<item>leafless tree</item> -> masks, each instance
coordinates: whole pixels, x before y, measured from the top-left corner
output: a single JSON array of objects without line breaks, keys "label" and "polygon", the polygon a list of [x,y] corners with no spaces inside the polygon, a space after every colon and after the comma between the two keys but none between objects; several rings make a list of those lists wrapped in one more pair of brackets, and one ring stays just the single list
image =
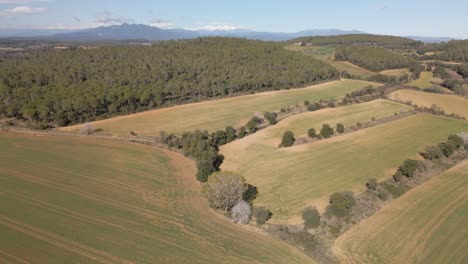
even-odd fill
[{"label": "leafless tree", "polygon": [[231,172],[218,172],[218,173],[211,175],[208,180],[204,187],[204,192],[209,202],[210,206],[214,208],[223,209],[227,211],[230,209],[242,199],[243,194],[248,188],[243,177],[240,176]]},{"label": "leafless tree", "polygon": [[80,131],[82,134],[86,134],[88,135],[94,132],[95,130],[94,125],[88,122],[87,122],[81,126]]},{"label": "leafless tree", "polygon": [[231,213],[231,219],[236,223],[242,224],[246,224],[250,221],[251,215],[251,208],[249,204],[243,200],[241,200],[232,208]]}]

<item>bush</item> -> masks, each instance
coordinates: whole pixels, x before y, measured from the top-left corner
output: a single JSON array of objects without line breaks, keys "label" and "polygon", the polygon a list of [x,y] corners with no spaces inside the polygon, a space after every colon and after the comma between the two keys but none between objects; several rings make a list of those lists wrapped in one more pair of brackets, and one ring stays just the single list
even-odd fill
[{"label": "bush", "polygon": [[317,103],[310,104],[307,106],[307,110],[310,111],[315,111],[321,109],[321,105],[320,104],[316,102]]},{"label": "bush", "polygon": [[329,101],[327,105],[329,108],[334,108],[335,106],[335,105],[334,101]]},{"label": "bush", "polygon": [[197,161],[197,172],[196,176],[197,180],[201,182],[205,182],[207,181],[209,176],[217,170],[211,161],[204,160],[200,160],[202,161]]},{"label": "bush", "polygon": [[413,177],[414,174],[419,166],[419,161],[416,160],[406,159],[403,164],[399,167],[399,171],[401,171],[401,173],[409,178]]},{"label": "bush", "polygon": [[241,200],[232,208],[231,213],[231,219],[236,223],[242,224],[246,224],[250,221],[251,213],[251,208],[249,204],[243,200]]},{"label": "bush", "polygon": [[257,130],[257,125],[261,123],[261,119],[255,116],[253,117],[252,117],[250,121],[246,124],[246,127],[249,133],[251,134],[256,132]]},{"label": "bush", "polygon": [[403,174],[401,173],[402,172],[398,170],[393,176],[393,178],[396,182],[400,182],[403,176]]},{"label": "bush", "polygon": [[336,127],[336,131],[341,134],[342,133],[344,132],[344,125],[340,123],[338,123]]},{"label": "bush", "polygon": [[331,128],[329,124],[323,124],[322,128],[320,132],[320,135],[324,138],[330,138],[334,133],[333,128]]},{"label": "bush", "polygon": [[377,180],[375,178],[372,178],[368,179],[368,180],[366,184],[366,187],[370,190],[376,190],[377,188]]},{"label": "bush", "polygon": [[383,201],[386,201],[388,198],[388,193],[386,191],[379,189],[378,192],[378,198]]},{"label": "bush", "polygon": [[244,178],[236,174],[229,172],[220,172],[213,174],[209,177],[207,182],[203,188],[203,192],[207,198],[209,203],[211,207],[219,209],[223,209],[226,211],[230,210],[236,204],[241,201],[244,193],[247,189]]},{"label": "bush", "polygon": [[281,108],[280,111],[281,113],[285,113],[286,111],[286,109],[285,108]]},{"label": "bush", "polygon": [[452,144],[455,148],[456,149],[457,149],[463,146],[464,144],[464,140],[460,137],[457,135],[451,135],[448,137],[448,141],[452,143]]},{"label": "bush", "polygon": [[305,100],[304,103],[305,106],[307,106],[311,103],[307,100]]},{"label": "bush", "polygon": [[270,112],[266,112],[264,115],[265,119],[267,119],[270,125],[275,125],[277,122],[277,114],[275,112],[271,113]]},{"label": "bush", "polygon": [[352,192],[336,192],[330,196],[330,204],[327,208],[327,211],[332,214],[340,218],[347,216],[351,211],[352,207],[354,206],[356,202],[354,198],[354,196]]},{"label": "bush", "polygon": [[229,126],[228,125],[225,129],[226,139],[226,143],[229,143],[235,140],[237,136],[236,135],[236,131],[233,127]]},{"label": "bush", "polygon": [[286,131],[283,135],[281,145],[280,143],[280,147],[289,147],[293,145],[295,141],[294,135],[292,131]]},{"label": "bush", "polygon": [[304,221],[304,227],[308,229],[312,228],[316,228],[320,225],[320,221],[321,217],[318,211],[315,207],[305,207],[302,213],[302,218]]},{"label": "bush", "polygon": [[244,126],[242,126],[239,130],[237,137],[240,139],[244,137],[245,137],[246,134],[246,130]]},{"label": "bush", "polygon": [[264,224],[271,218],[272,214],[271,212],[264,207],[258,207],[254,209],[254,214],[256,221],[257,225],[262,225]]},{"label": "bush", "polygon": [[311,138],[313,138],[317,136],[316,131],[314,128],[310,128],[308,131],[308,136]]},{"label": "bush", "polygon": [[357,121],[356,125],[359,129],[360,128],[362,127],[362,123],[358,122]]},{"label": "bush", "polygon": [[425,151],[422,153],[421,154],[424,158],[430,160],[439,159],[443,157],[445,155],[439,146],[428,146],[430,147],[426,147]]},{"label": "bush", "polygon": [[455,150],[455,146],[449,142],[443,142],[445,143],[440,143],[439,146],[440,149],[443,153],[445,157],[449,157],[453,154]]}]

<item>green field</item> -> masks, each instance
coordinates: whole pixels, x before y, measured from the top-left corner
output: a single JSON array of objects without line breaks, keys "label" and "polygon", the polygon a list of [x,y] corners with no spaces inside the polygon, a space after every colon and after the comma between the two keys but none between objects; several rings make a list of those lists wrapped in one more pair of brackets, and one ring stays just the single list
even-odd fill
[{"label": "green field", "polygon": [[339,237],[334,246],[334,251],[340,258],[342,263],[459,263],[468,263],[468,239],[468,228],[466,224],[468,212],[468,160],[464,162],[407,193],[395,201],[381,209],[378,213],[354,227]]},{"label": "green field", "polygon": [[301,253],[270,237],[234,224],[210,210],[205,199],[200,196],[200,187],[194,178],[195,166],[192,162],[178,154],[148,146],[111,141],[65,137],[41,137],[0,134],[0,228],[0,263],[308,263],[312,261]]},{"label": "green field", "polygon": [[285,49],[292,51],[299,52],[300,54],[308,56],[312,56],[318,59],[329,62],[333,60],[334,58],[334,47],[326,46],[305,46],[289,45],[284,47],[287,48]]},{"label": "green field", "polygon": [[[302,104],[306,99],[312,102],[322,99],[328,99],[341,97],[352,91],[360,89],[368,85],[377,85],[377,84],[363,81],[353,80],[342,80],[311,86],[306,88],[268,92],[243,96],[178,106],[145,112],[98,121],[94,123],[95,128],[103,129],[103,133],[109,133],[115,135],[129,135],[131,130],[141,135],[159,135],[160,131],[164,130],[170,133],[175,133],[180,134],[187,131],[202,130],[212,131],[222,129],[229,125],[234,126],[244,125],[257,112],[263,113],[267,111],[278,111],[283,107],[291,106],[297,104]],[[60,130],[69,131],[78,131],[80,126],[64,127]]]},{"label": "green field", "polygon": [[410,74],[410,72],[409,70],[404,68],[405,69],[396,69],[381,71],[380,74],[388,75],[389,76],[401,76],[405,74]]},{"label": "green field", "polygon": [[[245,177],[249,183],[259,188],[259,195],[255,203],[263,204],[273,212],[273,220],[288,220],[292,222],[299,219],[300,209],[309,204],[322,208],[326,205],[329,195],[336,191],[352,190],[359,191],[365,189],[364,184],[368,178],[384,179],[391,176],[397,166],[406,158],[414,157],[427,146],[444,140],[449,134],[468,130],[468,122],[438,116],[426,115],[416,115],[330,139],[281,149],[274,148],[279,143],[278,139],[268,141],[262,139],[261,135],[274,127],[268,128],[254,135],[222,147],[220,152],[226,157],[221,169],[235,171]],[[317,126],[311,119],[310,127]],[[318,117],[318,123],[323,123],[322,118]],[[330,125],[336,122],[329,120]],[[294,130],[293,125],[287,128]],[[316,115],[321,115],[319,110]],[[256,136],[261,138],[256,140]]]},{"label": "green field", "polygon": [[414,104],[421,106],[430,107],[433,105],[437,105],[440,109],[444,110],[447,114],[454,113],[464,117],[468,119],[468,99],[459,96],[422,92],[410,90],[398,90],[388,95],[389,98],[395,100],[405,102],[410,101]]},{"label": "green field", "polygon": [[433,86],[432,81],[434,77],[432,72],[421,72],[420,77],[420,78],[409,83],[408,82],[408,86],[412,86],[417,87],[423,89],[429,88]]},{"label": "green field", "polygon": [[349,73],[350,74],[359,76],[363,78],[367,78],[377,73],[368,70],[353,64],[349,62],[343,61],[335,61],[331,63],[333,67],[335,67],[339,72],[345,71]]}]

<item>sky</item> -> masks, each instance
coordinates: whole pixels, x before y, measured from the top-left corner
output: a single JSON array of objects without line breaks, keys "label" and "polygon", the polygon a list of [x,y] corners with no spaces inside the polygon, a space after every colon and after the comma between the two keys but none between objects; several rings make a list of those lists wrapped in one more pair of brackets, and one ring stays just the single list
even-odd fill
[{"label": "sky", "polygon": [[135,0],[131,1],[125,0],[0,0],[0,30],[5,29],[80,29],[129,23],[147,24],[163,28],[173,28],[219,30],[243,28],[258,31],[281,32],[295,32],[308,29],[326,29],[359,30],[371,33],[407,36],[408,35],[463,38],[468,38],[468,0],[423,0],[386,1],[376,0],[324,0],[320,1],[308,0],[282,1],[246,0],[164,0]]}]

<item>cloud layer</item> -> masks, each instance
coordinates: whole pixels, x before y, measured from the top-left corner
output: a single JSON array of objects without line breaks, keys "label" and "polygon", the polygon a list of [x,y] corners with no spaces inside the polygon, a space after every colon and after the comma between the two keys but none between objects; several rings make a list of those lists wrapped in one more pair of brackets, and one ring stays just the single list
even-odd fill
[{"label": "cloud layer", "polygon": [[0,11],[0,16],[10,16],[24,14],[34,14],[43,13],[47,11],[47,9],[45,8],[34,7],[26,6],[19,6],[9,9],[7,9]]}]

